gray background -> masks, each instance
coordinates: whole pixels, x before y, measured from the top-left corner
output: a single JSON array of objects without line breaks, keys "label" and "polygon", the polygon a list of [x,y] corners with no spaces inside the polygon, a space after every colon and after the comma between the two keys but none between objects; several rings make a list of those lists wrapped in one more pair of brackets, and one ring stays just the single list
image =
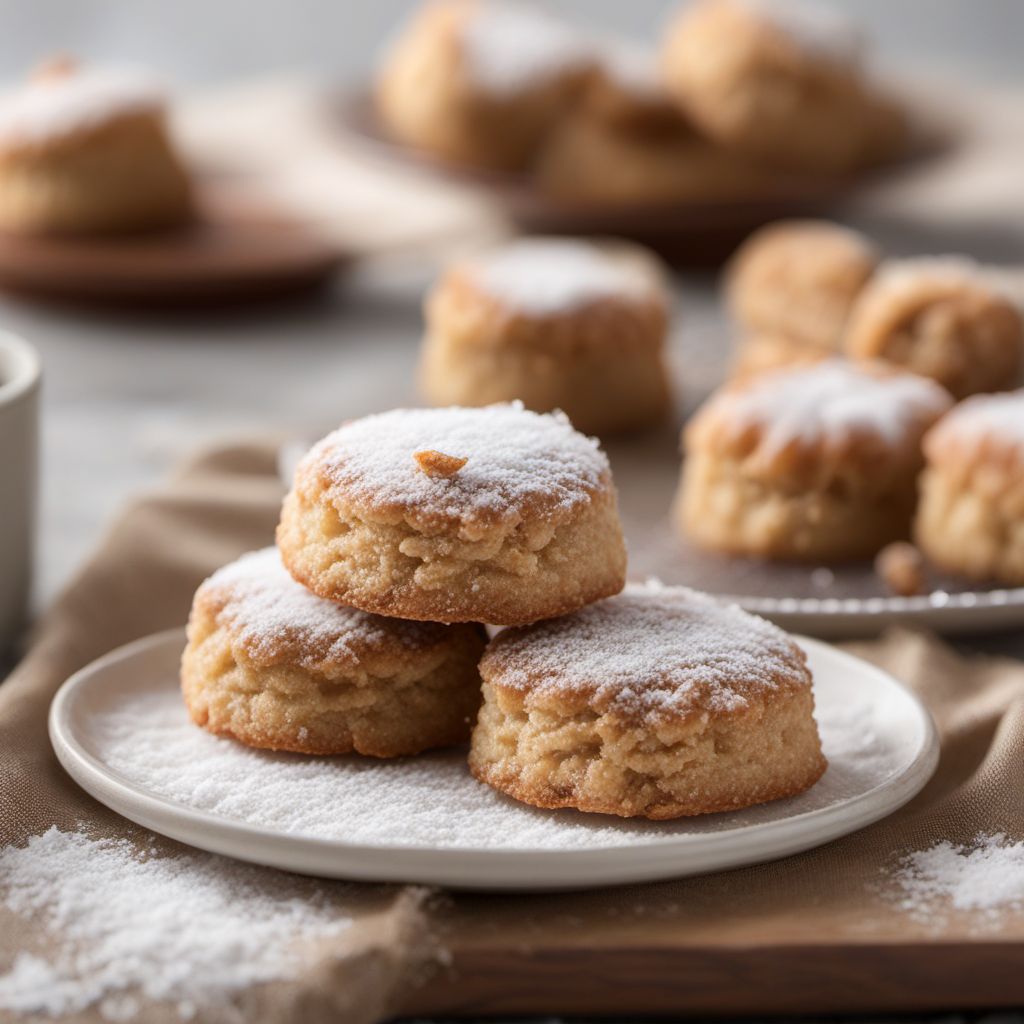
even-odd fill
[{"label": "gray background", "polygon": [[[373,53],[397,21],[416,5],[410,0],[97,0],[4,0],[0,49],[0,72],[11,75],[31,65],[41,53],[65,47],[88,57],[138,61],[160,67],[181,83],[221,81],[243,75],[304,67],[341,80],[354,78],[370,66]],[[906,61],[944,68],[950,75],[966,72],[997,82],[1021,76],[1020,46],[1024,40],[1024,4],[1017,0],[816,0],[857,17],[875,38],[880,59],[894,65]],[[671,0],[562,0],[549,5],[572,16],[642,37],[651,37],[676,4]]]}]

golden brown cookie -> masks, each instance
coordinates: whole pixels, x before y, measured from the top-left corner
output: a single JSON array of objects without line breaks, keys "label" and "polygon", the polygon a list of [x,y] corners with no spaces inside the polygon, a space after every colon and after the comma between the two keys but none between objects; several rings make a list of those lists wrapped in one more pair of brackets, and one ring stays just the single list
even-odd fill
[{"label": "golden brown cookie", "polygon": [[826,349],[794,340],[792,337],[775,334],[756,334],[739,339],[735,347],[729,370],[729,378],[741,378],[775,370],[812,365],[834,357]]},{"label": "golden brown cookie", "polygon": [[476,409],[396,410],[350,422],[318,443],[301,461],[278,528],[278,544],[291,575],[320,596],[380,614],[445,622],[478,621],[499,624],[520,624],[565,613],[621,590],[625,577],[625,552],[609,464],[596,442],[576,432],[563,415],[537,415],[517,403]]},{"label": "golden brown cookie", "polygon": [[726,300],[731,315],[747,334],[788,338],[796,345],[804,345],[828,353],[839,352],[850,309],[876,269],[879,253],[864,235],[829,221],[793,220],[773,223],[751,235],[735,254],[727,270],[725,285]]},{"label": "golden brown cookie", "polygon": [[821,778],[826,766],[813,713],[812,679],[803,652],[785,633],[763,620],[686,588],[631,585],[620,595],[562,618],[500,633],[489,645],[480,665],[485,697],[472,738],[469,765],[475,777],[516,799],[535,806],[661,819],[737,809],[803,792]]},{"label": "golden brown cookie", "polygon": [[936,383],[880,364],[858,364],[829,360],[811,366],[765,373],[737,381],[713,395],[684,431],[685,459],[675,513],[681,531],[701,547],[736,555],[826,562],[871,557],[888,542],[908,536],[917,496],[916,477],[922,463],[921,436],[951,405],[949,397]]},{"label": "golden brown cookie", "polygon": [[128,71],[78,69],[73,63],[59,63],[43,71],[24,86],[0,100],[0,230],[23,234],[56,233],[80,234],[137,231],[172,226],[187,220],[191,212],[190,183],[167,134],[163,94],[146,75]]},{"label": "golden brown cookie", "polygon": [[703,0],[682,9],[668,31],[662,53],[662,72],[668,88],[707,136],[767,163],[792,170],[838,174],[890,155],[904,143],[905,127],[892,101],[878,96],[861,69],[859,35],[821,4],[769,3],[764,0]]},{"label": "golden brown cookie", "polygon": [[663,352],[668,318],[667,302],[660,265],[650,253],[629,243],[591,243],[561,239],[530,238],[509,242],[451,267],[426,300],[427,331],[423,347],[420,375],[422,391],[434,404],[478,406],[517,399],[538,413],[562,409],[580,431],[601,434],[646,427],[665,419],[670,397]]},{"label": "golden brown cookie", "polygon": [[376,104],[382,120],[397,139],[445,161],[479,169],[512,170],[525,167],[543,138],[583,88],[594,64],[589,47],[577,32],[546,11],[508,0],[435,0],[424,6],[407,26],[387,56],[376,83]]},{"label": "golden brown cookie", "polygon": [[320,755],[356,753],[392,758],[467,740],[481,696],[477,664],[486,641],[481,627],[414,622],[372,615],[314,596],[295,582],[283,567],[277,549],[269,548],[246,555],[217,572],[199,587],[194,600],[181,672],[183,695],[193,721],[215,734],[229,736],[250,746]]},{"label": "golden brown cookie", "polygon": [[1009,389],[1019,384],[1024,361],[1024,322],[1016,305],[990,284],[979,266],[966,259],[949,257],[893,261],[885,264],[854,305],[847,326],[844,345],[849,357],[859,359],[882,359],[938,381],[958,399],[972,394]]},{"label": "golden brown cookie", "polygon": [[945,569],[971,578],[1014,586],[1024,586],[1024,389],[1003,395],[977,396],[964,401],[940,421],[925,437],[926,468],[922,478],[922,495],[915,526],[916,541],[932,562]]}]

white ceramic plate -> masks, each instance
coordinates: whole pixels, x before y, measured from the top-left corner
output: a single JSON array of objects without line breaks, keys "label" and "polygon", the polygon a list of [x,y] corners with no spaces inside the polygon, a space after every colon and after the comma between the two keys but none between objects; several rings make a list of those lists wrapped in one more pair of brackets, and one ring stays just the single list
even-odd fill
[{"label": "white ceramic plate", "polygon": [[923,788],[938,760],[938,745],[931,718],[917,699],[889,676],[859,660],[814,641],[803,640],[814,673],[817,714],[830,767],[820,782],[801,796],[737,812],[659,823],[529,808],[499,795],[470,778],[460,750],[389,762],[360,758],[310,758],[256,751],[208,735],[188,722],[178,691],[178,665],[184,633],[176,629],[124,646],[82,670],[64,684],[50,708],[50,736],[58,758],[75,780],[100,801],[135,822],[195,847],[249,861],[312,875],[361,880],[414,882],[470,889],[542,890],[634,883],[713,871],[770,860],[811,848],[861,828],[893,812]]}]

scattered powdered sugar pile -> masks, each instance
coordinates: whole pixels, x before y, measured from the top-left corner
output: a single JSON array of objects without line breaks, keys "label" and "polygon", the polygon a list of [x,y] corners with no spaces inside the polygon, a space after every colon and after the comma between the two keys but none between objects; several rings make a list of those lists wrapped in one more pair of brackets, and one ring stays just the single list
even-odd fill
[{"label": "scattered powdered sugar pile", "polygon": [[939,920],[950,910],[978,912],[990,920],[997,919],[1002,912],[1024,908],[1024,842],[1014,842],[1003,833],[979,833],[969,845],[956,845],[946,840],[906,856],[894,875],[900,891],[899,906],[921,920]]},{"label": "scattered powdered sugar pile", "polygon": [[661,717],[742,708],[773,690],[811,684],[802,653],[781,630],[764,620],[686,588],[630,584],[623,593],[562,618],[502,632],[490,646],[481,665],[484,676],[507,688],[523,690],[540,699],[576,691],[585,693],[593,707],[626,717],[639,717],[653,721]]},{"label": "scattered powdered sugar pile", "polygon": [[22,846],[0,849],[0,902],[21,917],[43,923],[57,950],[47,957],[24,951],[0,978],[0,1009],[16,1013],[58,1016],[96,1006],[110,1020],[127,1020],[138,1014],[138,997],[174,1005],[183,1019],[193,1016],[199,1008],[227,1004],[232,994],[251,985],[289,977],[301,966],[300,946],[331,940],[342,934],[349,925],[312,880],[242,865],[206,854],[192,854],[170,858],[137,851],[130,843],[51,829]]},{"label": "scattered powdered sugar pile", "polygon": [[141,71],[127,69],[87,70],[31,82],[16,91],[0,96],[0,142],[19,143],[39,142],[91,128],[119,116],[161,109],[164,103],[163,91],[152,77]]},{"label": "scattered powdered sugar pile", "polygon": [[553,78],[588,62],[591,56],[591,49],[586,37],[573,27],[544,10],[530,5],[500,0],[483,0],[473,11],[463,28],[462,41],[470,75],[479,86],[494,94],[511,94]]},{"label": "scattered powdered sugar pile", "polygon": [[738,812],[673,822],[649,822],[535,809],[512,801],[471,778],[463,749],[387,761],[356,757],[317,758],[255,750],[212,735],[190,723],[174,682],[156,678],[151,689],[127,694],[92,716],[89,726],[91,752],[114,772],[148,791],[185,806],[277,832],[349,843],[451,849],[577,849],[657,843],[687,834],[717,832],[814,810],[870,790],[900,770],[907,760],[905,737],[896,719],[877,717],[871,696],[825,680],[816,689],[816,712],[829,769],[820,782],[799,797]]},{"label": "scattered powdered sugar pile", "polygon": [[653,272],[641,261],[586,242],[550,238],[534,238],[518,240],[491,250],[469,266],[468,271],[477,286],[509,306],[540,316],[572,309],[593,301],[612,297],[629,298],[651,294],[654,286]]},{"label": "scattered powdered sugar pile", "polygon": [[256,661],[277,661],[283,647],[302,665],[314,669],[326,662],[357,664],[366,653],[390,649],[396,642],[412,650],[437,644],[446,633],[444,624],[393,619],[367,613],[317,597],[294,580],[282,564],[277,548],[268,548],[245,555],[214,573],[198,590],[197,601],[208,597],[219,602],[218,621],[235,630],[241,642]]},{"label": "scattered powdered sugar pile", "polygon": [[983,448],[993,452],[1012,450],[1024,458],[1024,389],[1005,394],[972,396],[959,404],[930,434],[926,446],[930,458],[941,461],[944,452],[953,451],[978,458]]},{"label": "scattered powdered sugar pile", "polygon": [[898,445],[910,438],[912,431],[920,431],[948,408],[951,402],[945,391],[932,381],[903,372],[879,374],[842,360],[828,360],[812,366],[770,372],[719,393],[699,416],[701,420],[719,423],[733,436],[743,436],[753,425],[764,429],[759,451],[765,458],[782,451],[795,441],[814,443],[824,441],[842,442],[853,436],[870,437]]},{"label": "scattered powdered sugar pile", "polygon": [[[609,471],[608,461],[595,440],[576,432],[562,413],[538,414],[525,410],[520,402],[477,408],[399,409],[349,422],[317,444],[298,466],[297,474],[322,467],[345,501],[358,501],[380,511],[398,508],[419,519],[444,519],[455,522],[518,520],[528,504],[536,514],[573,509],[589,502]],[[468,462],[452,477],[429,476],[419,466],[413,454],[428,448]]]}]

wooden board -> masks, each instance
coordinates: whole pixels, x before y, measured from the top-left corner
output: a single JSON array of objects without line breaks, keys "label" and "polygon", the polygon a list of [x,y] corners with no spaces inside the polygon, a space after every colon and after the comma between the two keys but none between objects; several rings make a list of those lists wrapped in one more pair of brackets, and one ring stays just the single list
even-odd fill
[{"label": "wooden board", "polygon": [[471,1017],[498,1015],[622,1015],[655,1014],[755,1015],[920,1012],[1010,1007],[1024,1005],[1024,944],[1007,942],[884,944],[823,944],[819,945],[692,947],[625,943],[618,947],[560,946],[463,948],[454,943],[451,963],[417,988],[410,990],[398,1010],[401,1015]]},{"label": "wooden board", "polygon": [[177,229],[123,236],[61,237],[26,237],[0,234],[0,289],[40,300],[85,302],[109,305],[195,305],[249,301],[275,297],[324,284],[346,261],[345,255],[310,230],[269,205],[232,195],[230,188],[207,186],[200,189],[196,221]]}]

